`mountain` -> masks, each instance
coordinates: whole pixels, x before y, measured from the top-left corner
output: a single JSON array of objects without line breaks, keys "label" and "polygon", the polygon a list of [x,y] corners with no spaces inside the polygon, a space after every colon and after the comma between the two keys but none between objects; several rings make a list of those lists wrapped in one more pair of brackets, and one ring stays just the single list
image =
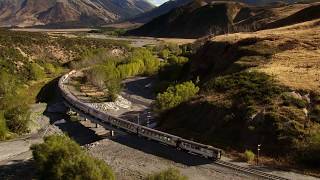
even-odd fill
[{"label": "mountain", "polygon": [[148,22],[157,17],[167,13],[173,9],[177,8],[187,4],[191,2],[193,0],[171,0],[154,9],[150,11],[137,16],[137,17],[130,19],[129,20],[129,21],[137,23],[144,23]]},{"label": "mountain", "polygon": [[59,24],[95,25],[98,25],[113,22],[140,14],[152,10],[155,6],[150,3],[146,0],[0,0],[0,26],[23,26],[21,27],[38,25]]},{"label": "mountain", "polygon": [[184,6],[175,9],[164,15],[158,17],[146,24],[136,29],[129,31],[128,34],[142,36],[169,37],[198,38],[207,35],[213,35],[244,31],[253,31],[270,27],[280,27],[279,24],[282,26],[296,23],[314,19],[319,17],[320,11],[320,3],[304,3],[286,4],[278,3],[266,6],[261,6],[249,5],[244,3],[232,1],[222,1],[204,0],[202,1],[195,1]]}]

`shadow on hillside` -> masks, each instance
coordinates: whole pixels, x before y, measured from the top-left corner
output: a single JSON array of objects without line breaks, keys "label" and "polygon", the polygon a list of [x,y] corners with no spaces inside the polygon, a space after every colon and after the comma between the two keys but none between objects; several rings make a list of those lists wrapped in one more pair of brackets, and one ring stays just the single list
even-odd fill
[{"label": "shadow on hillside", "polygon": [[203,157],[191,154],[181,151],[176,150],[174,147],[172,147],[149,140],[143,138],[139,138],[136,136],[128,134],[120,134],[122,135],[117,135],[111,138],[112,141],[119,143],[132,148],[136,149],[145,153],[150,154],[179,163],[189,166],[195,166],[200,165],[209,164],[213,163],[213,160],[207,159]]},{"label": "shadow on hillside", "polygon": [[[64,105],[62,96],[58,87],[58,82],[60,77],[59,77],[46,84],[40,91],[37,96],[37,102],[48,103],[45,111],[43,114],[49,118],[51,124],[54,124],[65,133],[67,134],[79,144],[82,145],[89,144],[96,141],[100,140],[101,138],[95,134],[95,132],[85,127],[79,123],[70,121],[70,117],[67,113],[69,109]],[[56,123],[64,119],[66,121],[62,123]]]},{"label": "shadow on hillside", "polygon": [[153,92],[151,87],[147,87],[149,86],[153,83],[155,79],[151,77],[147,77],[149,78],[144,78],[135,80],[130,82],[127,82],[123,85],[125,85],[125,87],[124,91],[128,93],[129,94],[134,93],[132,94],[137,95],[143,97],[147,99],[154,99],[155,97],[154,93]]},{"label": "shadow on hillside", "polygon": [[13,161],[13,163],[12,164],[4,165],[0,165],[0,179],[9,180],[22,180],[20,179],[26,180],[30,180],[35,179],[35,175],[36,169],[34,164],[33,161],[29,160],[30,161],[24,161],[18,160],[20,161]]}]

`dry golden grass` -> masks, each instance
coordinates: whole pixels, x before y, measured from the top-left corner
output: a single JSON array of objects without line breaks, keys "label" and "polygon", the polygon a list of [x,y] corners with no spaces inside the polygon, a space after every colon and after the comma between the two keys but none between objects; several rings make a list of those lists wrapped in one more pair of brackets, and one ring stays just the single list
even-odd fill
[{"label": "dry golden grass", "polygon": [[211,41],[227,41],[234,42],[248,38],[265,38],[270,39],[270,47],[278,47],[282,44],[285,44],[285,49],[273,55],[270,62],[261,66],[254,68],[257,70],[273,76],[283,84],[290,87],[295,88],[293,89],[309,90],[320,92],[320,20],[312,21],[276,29],[266,30],[250,33],[238,33],[214,37]]}]

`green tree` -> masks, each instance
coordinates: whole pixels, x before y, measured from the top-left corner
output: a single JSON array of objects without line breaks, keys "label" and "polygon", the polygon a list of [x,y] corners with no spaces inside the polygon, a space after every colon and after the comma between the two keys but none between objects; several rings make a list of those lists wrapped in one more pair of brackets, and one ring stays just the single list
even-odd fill
[{"label": "green tree", "polygon": [[187,180],[188,178],[180,173],[180,171],[176,169],[170,168],[170,169],[163,171],[159,173],[157,173],[153,175],[148,176],[146,179],[147,180]]},{"label": "green tree", "polygon": [[173,86],[171,86],[163,93],[159,93],[156,98],[155,104],[157,109],[161,111],[167,110],[177,106],[181,103],[188,100],[194,96],[199,92],[199,87],[195,86],[191,81],[187,82],[184,82],[184,83]]},{"label": "green tree", "polygon": [[8,127],[10,131],[19,134],[23,134],[29,132],[28,123],[29,123],[30,115],[29,109],[27,105],[25,104],[20,104],[15,106],[14,106],[4,112],[4,117],[6,120],[7,127]]},{"label": "green tree", "polygon": [[83,179],[84,180],[114,180],[115,177],[111,169],[102,161],[89,156],[76,142],[72,141],[69,137],[61,135],[55,135],[44,138],[44,143],[37,145],[31,147],[38,172],[39,179],[54,180],[60,179],[67,180]]}]

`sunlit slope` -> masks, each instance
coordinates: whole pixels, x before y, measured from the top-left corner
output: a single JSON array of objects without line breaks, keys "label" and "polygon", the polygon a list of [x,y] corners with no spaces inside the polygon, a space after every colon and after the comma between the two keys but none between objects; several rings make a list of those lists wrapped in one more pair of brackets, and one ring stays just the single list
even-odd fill
[{"label": "sunlit slope", "polygon": [[320,92],[320,20],[316,20],[282,28],[260,31],[253,33],[241,33],[219,36],[212,39],[212,41],[239,41],[251,38],[258,38],[261,44],[262,43],[269,48],[270,52],[273,48],[275,52],[271,55],[270,59],[267,63],[254,68],[255,69],[273,76],[286,86],[298,89],[311,90]]}]

